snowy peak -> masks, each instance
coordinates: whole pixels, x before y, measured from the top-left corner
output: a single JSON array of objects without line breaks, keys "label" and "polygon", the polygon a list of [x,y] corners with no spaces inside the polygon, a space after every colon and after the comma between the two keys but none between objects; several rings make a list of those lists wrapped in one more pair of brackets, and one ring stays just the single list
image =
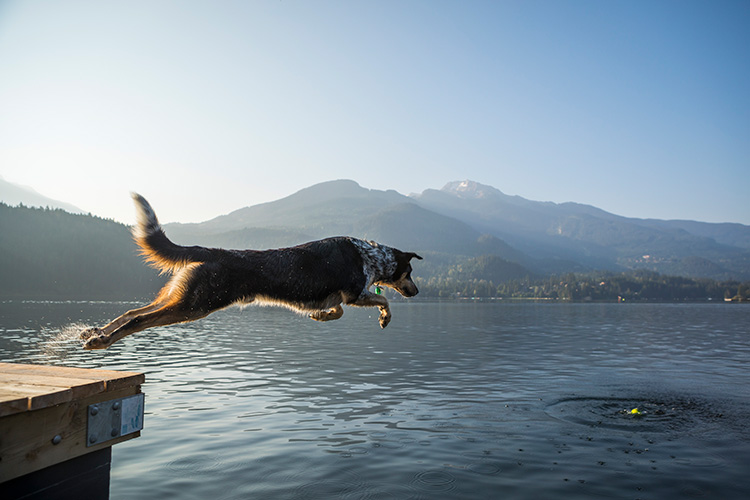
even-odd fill
[{"label": "snowy peak", "polygon": [[447,183],[440,191],[465,199],[485,199],[504,195],[502,192],[493,187],[481,184],[477,182],[469,180],[465,180],[461,181],[455,181]]}]

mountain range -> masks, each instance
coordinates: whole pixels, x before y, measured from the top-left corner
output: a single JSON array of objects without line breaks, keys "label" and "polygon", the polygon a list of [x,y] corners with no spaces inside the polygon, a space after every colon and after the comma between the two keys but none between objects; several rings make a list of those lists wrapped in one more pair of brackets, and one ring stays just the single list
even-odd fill
[{"label": "mountain range", "polygon": [[[491,279],[496,282],[509,279],[596,270],[621,271],[644,269],[669,275],[722,280],[750,280],[750,226],[730,223],[719,224],[688,221],[626,218],[583,204],[542,202],[506,195],[496,188],[468,180],[451,182],[440,189],[428,189],[418,194],[404,195],[392,190],[383,191],[364,188],[352,180],[335,180],[314,185],[278,200],[243,208],[201,223],[164,225],[168,236],[180,244],[259,249],[283,247],[333,235],[350,235],[419,253],[426,258],[414,267],[425,276],[459,275],[468,279]],[[7,192],[7,182],[3,181],[1,194]],[[37,204],[20,199],[26,205]],[[152,200],[157,210],[159,200]],[[3,196],[2,201],[13,204]]]},{"label": "mountain range", "polygon": [[634,269],[646,269],[672,275],[721,279],[747,279],[750,275],[750,227],[745,225],[625,218],[588,205],[531,201],[518,196],[509,196],[495,188],[470,181],[450,182],[440,190],[430,189],[406,196],[396,192],[366,189],[352,180],[337,180],[317,184],[275,201],[243,208],[205,222],[193,224],[169,224],[164,227],[171,238],[180,243],[255,249],[281,247],[333,235],[350,235],[368,239],[429,256],[424,266],[451,266],[462,260],[495,255],[494,263],[503,262],[504,269],[509,270],[508,264],[516,265],[512,274],[546,275],[599,269],[614,271]]}]

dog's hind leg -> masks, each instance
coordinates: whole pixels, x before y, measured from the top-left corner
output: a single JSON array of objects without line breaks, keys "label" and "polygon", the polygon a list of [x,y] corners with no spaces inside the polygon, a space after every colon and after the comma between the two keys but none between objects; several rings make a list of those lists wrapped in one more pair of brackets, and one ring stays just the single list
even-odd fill
[{"label": "dog's hind leg", "polygon": [[[206,312],[186,309],[176,304],[169,304],[155,310],[147,311],[145,313],[132,315],[122,321],[119,326],[108,332],[106,327],[88,338],[84,344],[84,349],[90,350],[95,349],[104,349],[124,337],[149,328],[197,320],[208,315],[210,311]],[[112,323],[118,322],[119,318]]]},{"label": "dog's hind leg", "polygon": [[[91,328],[81,332],[80,337],[85,341],[83,349],[96,349],[105,348],[125,336],[147,328],[181,322],[190,321],[204,317],[212,310],[217,309],[209,307],[207,312],[198,312],[202,310],[184,304],[185,297],[196,291],[189,292],[192,278],[196,270],[200,269],[200,265],[192,264],[179,271],[160,291],[154,301],[143,307],[126,312],[102,328]],[[195,300],[200,299],[200,294],[192,298]]]},{"label": "dog's hind leg", "polygon": [[80,338],[83,340],[87,340],[93,336],[102,335],[108,335],[127,322],[137,316],[149,313],[158,309],[165,305],[159,301],[154,301],[146,306],[128,311],[101,328],[97,327],[89,328],[80,333]]},{"label": "dog's hind leg", "polygon": [[342,317],[344,312],[341,304],[339,304],[328,310],[318,311],[314,312],[309,315],[310,318],[317,321],[327,321],[336,320]]}]

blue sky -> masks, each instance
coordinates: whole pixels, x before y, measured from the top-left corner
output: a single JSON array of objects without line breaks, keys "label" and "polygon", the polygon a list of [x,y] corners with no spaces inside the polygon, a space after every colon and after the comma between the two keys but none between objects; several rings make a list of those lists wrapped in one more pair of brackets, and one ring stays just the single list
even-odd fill
[{"label": "blue sky", "polygon": [[132,223],[134,214],[127,192],[136,190],[151,200],[162,221],[202,221],[238,208],[276,199],[321,181],[348,177],[372,189],[394,189],[404,194],[440,187],[452,180],[471,179],[532,200],[587,203],[624,216],[750,223],[750,1],[658,1],[288,1],[0,1],[0,176],[101,216]]}]

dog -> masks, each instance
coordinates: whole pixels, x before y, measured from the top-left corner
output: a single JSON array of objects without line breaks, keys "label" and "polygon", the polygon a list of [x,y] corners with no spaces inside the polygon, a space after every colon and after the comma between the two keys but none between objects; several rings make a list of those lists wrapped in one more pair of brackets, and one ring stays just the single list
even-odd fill
[{"label": "dog", "polygon": [[[283,306],[301,313],[307,313],[311,319],[318,321],[336,320],[343,316],[343,305],[380,308],[379,325],[384,329],[392,319],[388,300],[380,294],[380,286],[392,288],[405,297],[414,297],[419,291],[411,277],[411,259],[423,259],[414,252],[406,252],[370,241],[349,237],[332,237],[288,248],[259,251],[255,250],[233,250],[195,246],[179,246],[167,238],[150,204],[140,195],[132,192],[137,214],[137,222],[132,231],[133,237],[146,261],[163,273],[171,273],[172,277],[158,293],[156,299],[146,306],[126,312],[102,328],[91,328],[80,333],[86,350],[105,349],[124,337],[149,328],[197,320],[228,306],[250,304]],[[376,294],[369,291],[372,285],[376,285]]]}]

